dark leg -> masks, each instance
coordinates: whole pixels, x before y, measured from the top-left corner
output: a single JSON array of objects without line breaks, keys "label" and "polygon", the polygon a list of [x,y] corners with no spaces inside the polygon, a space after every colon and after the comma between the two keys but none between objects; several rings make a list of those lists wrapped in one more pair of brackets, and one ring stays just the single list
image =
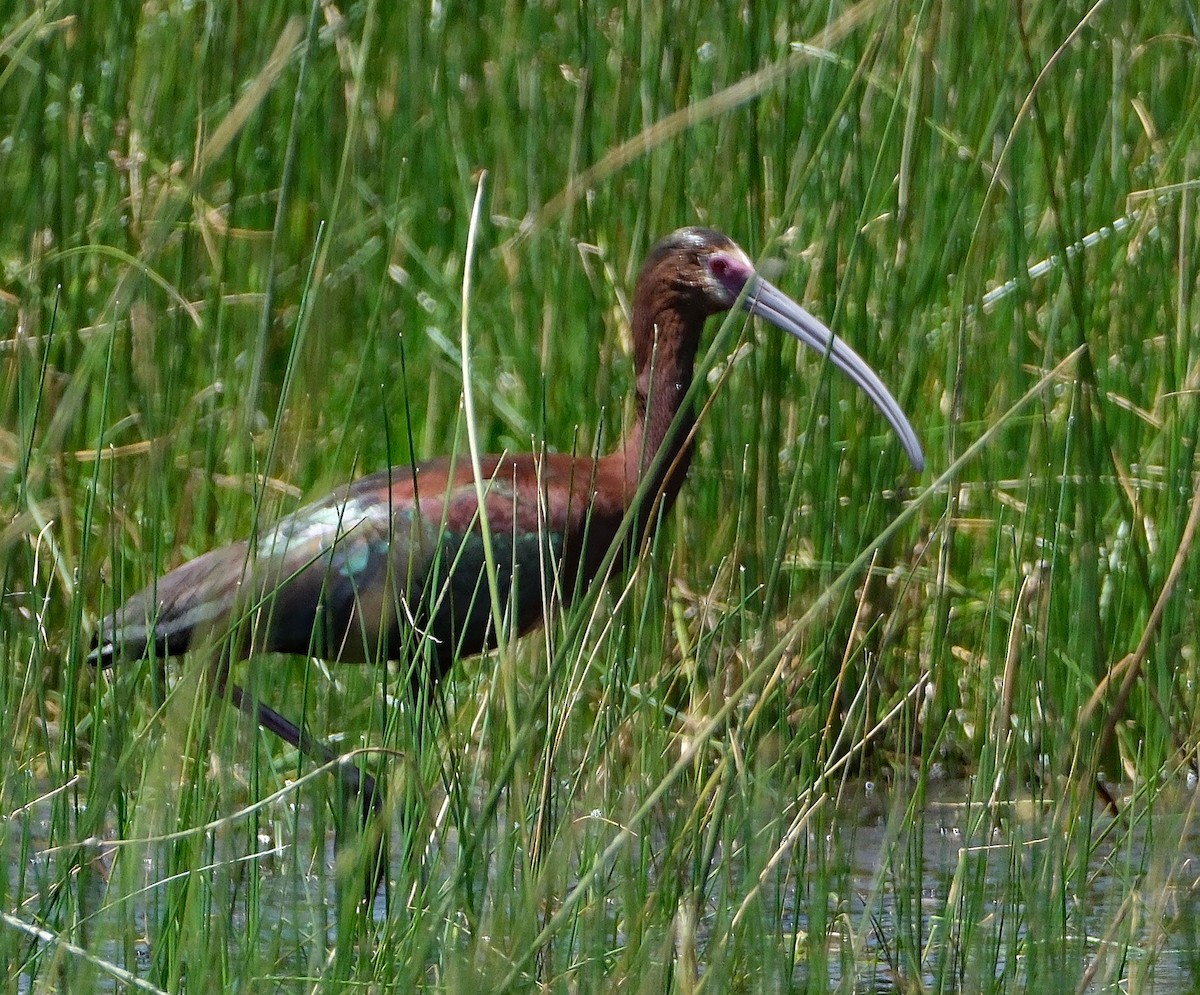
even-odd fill
[{"label": "dark leg", "polygon": [[[265,729],[273,733],[297,749],[303,755],[317,763],[326,764],[337,761],[339,756],[328,745],[312,736],[268,706],[249,697],[239,685],[230,685],[227,689],[228,697],[235,706]],[[360,800],[362,825],[366,826],[371,816],[380,816],[383,809],[383,798],[374,778],[348,763],[337,763],[334,769],[345,790],[353,793]],[[365,899],[370,904],[385,880],[388,866],[387,834],[381,829],[380,833],[367,875],[365,886]],[[225,690],[223,682],[218,682],[218,690]]]}]

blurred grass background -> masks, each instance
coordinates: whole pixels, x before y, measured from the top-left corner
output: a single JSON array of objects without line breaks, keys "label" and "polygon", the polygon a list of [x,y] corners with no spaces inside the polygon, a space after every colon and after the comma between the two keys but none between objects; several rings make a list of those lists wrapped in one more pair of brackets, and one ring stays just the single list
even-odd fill
[{"label": "blurred grass background", "polygon": [[[0,504],[0,741],[0,832],[11,869],[0,881],[0,960],[16,990],[104,990],[119,969],[165,991],[515,988],[669,990],[1152,990],[1157,972],[1195,970],[1195,907],[1186,863],[1197,726],[1196,566],[1188,523],[1195,495],[1200,26],[1194,4],[644,4],[43,2],[0,10]],[[248,665],[262,697],[344,745],[392,748],[426,802],[416,860],[395,867],[391,917],[371,919],[331,907],[332,882],[354,876],[328,860],[331,778],[313,778],[252,813],[244,810],[294,778],[297,759],[229,718],[213,751],[202,748],[194,666],[132,667],[98,680],[83,660],[93,620],[163,571],[359,474],[461,447],[460,289],[470,207],[484,169],[486,209],[470,309],[478,428],[489,449],[612,447],[629,415],[628,301],[642,255],[662,235],[686,223],[722,228],[871,362],[914,418],[931,466],[917,481],[869,403],[763,328],[712,324],[720,350],[689,485],[646,562],[547,633],[455,669],[438,735],[418,752],[387,674],[273,658]],[[964,848],[934,885],[926,881],[930,784],[948,776],[956,787]],[[882,847],[865,891],[850,856],[861,816],[850,771],[887,786]],[[1119,820],[1096,807],[1096,773],[1123,801]],[[846,568],[907,508],[866,569]],[[1089,920],[1100,865],[1107,883],[1102,921]],[[34,924],[76,947],[28,934]],[[138,841],[112,852],[95,839]]]}]

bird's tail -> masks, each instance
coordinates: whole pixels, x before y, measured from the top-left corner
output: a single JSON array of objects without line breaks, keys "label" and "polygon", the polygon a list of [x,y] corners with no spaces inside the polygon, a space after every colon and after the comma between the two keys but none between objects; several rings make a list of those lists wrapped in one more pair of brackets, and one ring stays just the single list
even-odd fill
[{"label": "bird's tail", "polygon": [[153,649],[156,656],[164,657],[182,654],[194,643],[198,635],[210,635],[228,625],[240,590],[247,559],[247,545],[243,542],[209,552],[178,567],[132,597],[118,610],[100,620],[87,661],[104,669],[122,660],[135,660],[145,656]]}]

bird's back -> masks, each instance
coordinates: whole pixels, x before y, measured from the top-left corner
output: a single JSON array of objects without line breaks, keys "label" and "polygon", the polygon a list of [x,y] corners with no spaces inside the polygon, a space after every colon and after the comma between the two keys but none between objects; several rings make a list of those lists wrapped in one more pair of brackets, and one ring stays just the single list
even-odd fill
[{"label": "bird's back", "polygon": [[[425,648],[442,671],[454,657],[478,653],[496,643],[477,493],[469,461],[464,457],[393,468],[361,479],[281,519],[257,537],[205,553],[160,578],[101,621],[92,658],[102,664],[146,654],[152,644],[159,655],[179,654],[206,640],[229,645],[237,658],[259,651],[304,654],[346,662],[415,658]],[[519,633],[541,623],[554,604],[566,601],[593,576],[619,524],[623,508],[592,500],[602,462],[561,456],[485,457],[482,469],[488,525],[502,612]]]}]

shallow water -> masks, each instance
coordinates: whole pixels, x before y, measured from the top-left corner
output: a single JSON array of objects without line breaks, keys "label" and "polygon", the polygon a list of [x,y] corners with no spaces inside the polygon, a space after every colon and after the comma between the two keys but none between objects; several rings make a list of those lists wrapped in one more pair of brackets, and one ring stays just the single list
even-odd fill
[{"label": "shallow water", "polygon": [[[1086,969],[1083,991],[1200,991],[1200,833],[1191,790],[1161,791],[1151,804],[1126,797],[1121,818],[1114,820],[1097,804],[1065,832],[1053,798],[1027,796],[992,807],[966,803],[980,789],[967,779],[935,782],[918,803],[911,788],[850,781],[796,844],[772,894],[766,886],[759,910],[777,909],[779,942],[796,946],[794,983],[799,989],[873,992],[947,990],[1076,990]],[[49,898],[67,860],[75,859],[72,905],[86,924],[71,938],[103,959],[144,976],[151,964],[154,925],[162,914],[161,853],[140,858],[146,891],[125,904],[120,924],[101,924],[113,854],[97,843],[82,862],[61,850],[48,850],[50,803],[38,803],[2,823],[8,870],[8,913],[25,922],[54,922],[63,898]],[[229,862],[259,862],[264,941],[294,950],[299,971],[319,935],[332,945],[336,930],[331,868],[336,855],[331,831],[315,846],[310,809],[302,803],[292,827],[265,822],[252,856],[245,831],[233,833],[216,846]],[[699,973],[717,927],[729,918],[710,908],[696,927]],[[438,866],[453,866],[453,835],[426,862],[434,875]],[[16,972],[10,963],[8,978],[19,992],[34,991],[30,971]],[[19,946],[24,957],[41,948],[40,971],[51,945],[28,939]],[[243,901],[233,906],[232,935],[247,929]],[[101,990],[118,991],[120,983],[93,972]],[[315,858],[326,866],[315,874],[293,862]],[[382,895],[373,908],[380,922],[388,915]],[[917,962],[901,951],[923,951]],[[1092,840],[1087,852],[1080,852],[1079,840]],[[90,914],[98,924],[95,930],[85,928]],[[295,839],[297,848],[276,842]]]},{"label": "shallow water", "polygon": [[[914,980],[930,990],[982,990],[1003,976],[1033,991],[1075,991],[1083,964],[1092,972],[1086,991],[1135,990],[1169,992],[1200,991],[1194,931],[1200,872],[1200,827],[1192,791],[1160,792],[1152,807],[1134,797],[1122,799],[1122,816],[1115,820],[1099,805],[1077,814],[1074,826],[1064,827],[1054,798],[1025,796],[990,807],[965,801],[981,793],[970,781],[933,782],[916,811],[910,791],[882,790],[869,782],[855,782],[842,793],[835,821],[840,839],[825,845],[849,861],[846,896],[837,896],[855,940],[856,991],[912,990]],[[918,965],[894,963],[894,939],[901,931],[920,939],[914,946],[937,952]],[[829,979],[841,981],[834,957]],[[920,880],[919,890],[895,882]],[[1090,852],[1081,852],[1080,840],[1091,840]]]}]

